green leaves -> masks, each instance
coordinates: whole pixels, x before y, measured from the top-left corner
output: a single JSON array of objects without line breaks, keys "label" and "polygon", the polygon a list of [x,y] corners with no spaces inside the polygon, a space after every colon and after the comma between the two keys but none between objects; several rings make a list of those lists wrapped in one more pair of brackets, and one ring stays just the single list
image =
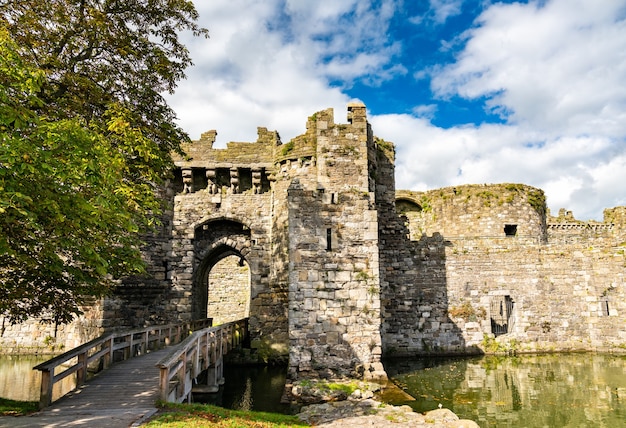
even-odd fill
[{"label": "green leaves", "polygon": [[180,143],[189,137],[174,123],[175,116],[160,94],[165,90],[172,90],[191,61],[185,47],[178,42],[177,33],[187,29],[201,36],[207,32],[194,23],[197,15],[192,3],[185,0],[62,0],[51,2],[36,0],[0,0],[0,313],[18,322],[29,316],[40,316],[58,322],[70,321],[86,299],[102,296],[111,290],[116,278],[141,272],[144,267],[139,249],[142,244],[139,236],[155,225],[162,203],[155,194],[156,188],[171,171],[171,150],[180,150]]},{"label": "green leaves", "polygon": [[[72,289],[80,289],[82,293],[100,296],[112,285],[109,276],[117,276],[131,273],[122,257],[139,258],[139,241],[137,232],[144,230],[148,215],[139,208],[145,204],[158,210],[158,202],[150,192],[136,192],[125,178],[125,154],[112,145],[110,140],[76,120],[64,120],[52,122],[40,119],[30,124],[28,136],[21,131],[17,137],[4,133],[4,140],[10,143],[0,145],[0,206],[3,210],[0,216],[0,246],[5,249],[0,257],[2,273],[0,280],[0,310],[17,319],[44,308],[51,311],[55,319],[68,319],[79,310],[80,296],[74,294],[70,300],[61,300],[58,296],[72,294]],[[51,297],[49,301],[42,300],[43,296]],[[120,251],[120,246],[131,250]],[[15,294],[21,289],[21,297]]]},{"label": "green leaves", "polygon": [[178,149],[181,141],[187,140],[187,135],[174,123],[175,115],[160,94],[173,91],[191,61],[188,51],[177,39],[180,31],[190,31],[197,35],[207,36],[207,31],[196,24],[197,13],[191,1],[183,0],[79,0],[59,0],[51,3],[38,0],[9,0],[0,5],[0,18],[17,44],[19,56],[47,75],[46,85],[41,86],[37,96],[44,101],[44,114],[64,118],[80,116],[89,122],[102,120],[112,104],[123,105],[128,111],[132,127],[142,129],[145,136],[161,146],[167,152]]}]

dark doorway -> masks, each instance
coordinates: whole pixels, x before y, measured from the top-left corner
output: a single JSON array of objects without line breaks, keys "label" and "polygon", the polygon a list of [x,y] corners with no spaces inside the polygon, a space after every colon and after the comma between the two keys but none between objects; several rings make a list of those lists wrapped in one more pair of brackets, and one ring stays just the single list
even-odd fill
[{"label": "dark doorway", "polygon": [[506,295],[492,297],[490,304],[490,308],[491,328],[492,332],[496,337],[500,335],[509,333],[512,329],[513,311],[514,303],[510,296]]}]

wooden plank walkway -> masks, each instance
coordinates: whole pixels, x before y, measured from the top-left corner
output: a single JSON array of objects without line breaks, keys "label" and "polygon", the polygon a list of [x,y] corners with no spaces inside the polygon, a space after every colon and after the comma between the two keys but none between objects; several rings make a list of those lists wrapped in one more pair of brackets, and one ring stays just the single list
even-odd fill
[{"label": "wooden plank walkway", "polygon": [[[222,382],[223,355],[234,347],[242,344],[247,335],[247,319],[232,322],[216,327],[201,327],[206,324],[211,325],[211,319],[193,321],[193,326],[185,324],[182,330],[180,325],[147,328],[140,330],[106,335],[86,343],[35,367],[47,376],[43,377],[41,406],[46,406],[38,413],[24,417],[0,417],[0,427],[89,427],[93,428],[137,426],[157,411],[156,402],[159,398],[169,401],[182,402],[191,392],[195,378],[204,370],[208,370],[216,387]],[[71,373],[77,376],[78,388],[51,404],[53,384]],[[108,369],[101,371],[85,383],[87,365],[99,362],[107,368],[111,357],[115,351],[124,353],[125,360],[111,365]],[[73,359],[79,362],[59,373],[54,370]],[[161,346],[165,343],[177,344],[157,350],[145,351],[154,345]],[[179,343],[180,338],[195,326],[201,329],[192,332],[184,341]],[[168,331],[164,336],[162,330]]]},{"label": "wooden plank walkway", "polygon": [[155,365],[172,351],[172,348],[166,348],[114,364],[107,370],[95,376],[84,384],[43,410],[31,416],[7,419],[0,417],[0,427],[126,427],[144,419],[156,411],[155,403],[159,395],[159,370]]}]

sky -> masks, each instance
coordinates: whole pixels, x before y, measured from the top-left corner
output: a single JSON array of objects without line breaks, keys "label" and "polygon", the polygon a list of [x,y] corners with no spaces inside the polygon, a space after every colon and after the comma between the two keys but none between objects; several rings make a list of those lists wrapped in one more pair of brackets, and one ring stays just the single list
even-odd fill
[{"label": "sky", "polygon": [[396,144],[396,188],[420,191],[461,184],[522,183],[544,189],[552,214],[565,207],[579,220],[603,220],[602,209],[626,204],[626,0],[537,0],[533,1],[445,0],[194,0],[200,24],[209,30],[210,39],[181,35],[196,64],[187,70],[187,77],[167,99],[177,114],[179,123],[195,140],[206,130],[217,129],[216,147],[224,147],[228,141],[255,141],[258,125],[279,132],[283,143],[305,132],[306,117],[332,106],[336,123],[346,123],[346,103],[357,100],[364,102],[375,135]]}]

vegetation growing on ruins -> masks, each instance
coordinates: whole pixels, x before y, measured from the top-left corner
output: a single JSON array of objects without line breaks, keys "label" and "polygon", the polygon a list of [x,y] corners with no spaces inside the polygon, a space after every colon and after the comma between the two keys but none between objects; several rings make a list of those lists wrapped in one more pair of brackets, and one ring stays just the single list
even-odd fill
[{"label": "vegetation growing on ruins", "polygon": [[457,306],[451,306],[448,310],[450,317],[464,319],[462,320],[473,322],[486,318],[486,312],[484,308],[475,309],[471,303],[466,301]]},{"label": "vegetation growing on ruins", "polygon": [[541,215],[545,214],[546,207],[546,203],[545,196],[544,192],[538,189],[533,189],[528,192],[528,201],[530,205],[534,208],[537,213]]},{"label": "vegetation growing on ruins", "polygon": [[178,31],[189,30],[198,35],[206,35],[206,31],[195,24],[197,15],[192,2],[184,0],[156,0],[148,7],[143,1],[131,0],[122,3],[87,0],[83,2],[23,0],[5,3],[0,8],[0,262],[3,269],[0,285],[0,313],[17,322],[31,316],[43,316],[56,322],[66,322],[79,312],[85,296],[101,296],[110,290],[114,278],[143,271],[138,232],[150,230],[161,207],[154,188],[172,171],[171,155],[188,137],[174,121],[175,115],[162,96],[162,91],[172,91],[192,61],[186,49],[178,40]]},{"label": "vegetation growing on ruins", "polygon": [[492,335],[484,334],[483,339],[481,343],[481,347],[484,352],[490,354],[500,354],[515,355],[519,350],[520,344],[517,340],[513,339],[506,342],[502,342],[495,339]]},{"label": "vegetation growing on ruins", "polygon": [[502,344],[496,341],[494,337],[490,335],[484,334],[482,342],[481,341],[481,346],[484,352],[489,353],[499,353],[504,352],[504,348]]},{"label": "vegetation growing on ruins", "polygon": [[422,208],[422,212],[427,213],[431,212],[432,210],[432,205],[430,199],[425,195],[423,195],[420,199],[419,204]]},{"label": "vegetation growing on ruins", "polygon": [[288,154],[294,150],[295,146],[295,142],[292,140],[287,143],[284,144],[281,148],[281,155],[284,156],[288,155]]},{"label": "vegetation growing on ruins", "polygon": [[389,153],[393,153],[395,152],[395,148],[393,144],[393,143],[385,141],[384,139],[378,137],[374,137],[374,141],[377,146],[382,150],[385,152]]},{"label": "vegetation growing on ruins", "polygon": [[545,195],[542,190],[533,188],[522,184],[510,183],[505,184],[479,185],[466,185],[443,188],[436,191],[426,192],[422,193],[419,197],[415,196],[416,200],[421,204],[425,212],[434,204],[428,199],[433,197],[436,205],[437,200],[448,201],[452,200],[461,201],[467,204],[479,204],[486,208],[498,206],[505,204],[512,204],[517,200],[522,201],[526,200],[529,205],[541,216],[545,215],[546,205]]},{"label": "vegetation growing on ruins", "polygon": [[[546,205],[545,195],[543,191],[539,189],[530,188],[524,185],[520,184],[510,183],[505,184],[505,189],[511,192],[511,196],[515,196],[515,193],[522,194],[526,194],[528,202],[535,210],[539,215],[545,215]],[[509,201],[512,202],[513,198]]]},{"label": "vegetation growing on ruins", "polygon": [[483,205],[486,207],[490,207],[492,204],[492,199],[498,200],[498,196],[491,192],[491,191],[484,190],[477,193],[477,196],[483,200]]}]

